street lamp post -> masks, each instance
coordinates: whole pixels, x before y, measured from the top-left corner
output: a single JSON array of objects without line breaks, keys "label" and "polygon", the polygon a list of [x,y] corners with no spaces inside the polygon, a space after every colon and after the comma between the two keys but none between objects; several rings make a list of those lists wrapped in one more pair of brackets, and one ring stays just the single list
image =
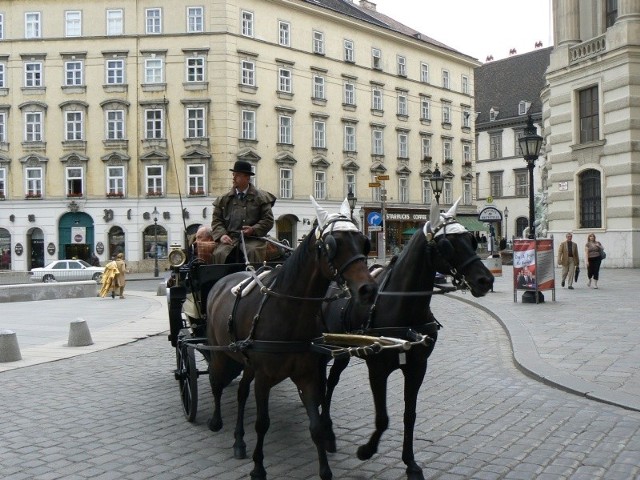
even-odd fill
[{"label": "street lamp post", "polygon": [[430,179],[430,184],[436,199],[436,202],[439,206],[439,200],[441,192],[442,194],[444,183],[444,178],[441,173],[438,167],[437,162],[434,170]]},{"label": "street lamp post", "polygon": [[537,135],[537,131],[530,114],[529,114],[526,127],[525,127],[523,136],[519,140],[520,148],[523,153],[523,157],[527,163],[527,167],[529,171],[529,239],[535,239],[534,215],[535,211],[534,206],[534,171],[535,161],[538,159],[543,139],[541,136]]},{"label": "street lamp post", "polygon": [[352,221],[353,219],[353,212],[355,208],[357,201],[357,199],[351,189],[350,189],[347,195],[347,200],[349,205],[350,211],[350,217]]},{"label": "street lamp post", "polygon": [[158,253],[158,239],[157,222],[159,213],[156,207],[154,205],[154,209],[152,213],[154,222],[155,247],[154,258],[154,277],[159,277]]},{"label": "street lamp post", "polygon": [[503,214],[504,214],[505,224],[504,238],[508,243],[508,215],[509,211],[507,206],[505,206]]}]

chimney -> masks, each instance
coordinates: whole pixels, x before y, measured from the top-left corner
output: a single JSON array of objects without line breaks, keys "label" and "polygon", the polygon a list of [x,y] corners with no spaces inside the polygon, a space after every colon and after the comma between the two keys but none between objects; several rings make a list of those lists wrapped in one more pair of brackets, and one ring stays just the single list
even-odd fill
[{"label": "chimney", "polygon": [[368,0],[360,0],[360,2],[359,2],[361,7],[375,12],[376,10],[376,4]]}]

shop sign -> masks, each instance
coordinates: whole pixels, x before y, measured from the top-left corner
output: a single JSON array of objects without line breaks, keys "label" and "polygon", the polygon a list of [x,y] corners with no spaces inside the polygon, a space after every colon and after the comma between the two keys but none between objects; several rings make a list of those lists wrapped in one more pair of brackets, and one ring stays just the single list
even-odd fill
[{"label": "shop sign", "polygon": [[97,242],[96,247],[96,251],[98,255],[102,255],[104,252],[104,244],[101,242]]},{"label": "shop sign", "polygon": [[50,256],[52,256],[54,255],[56,251],[56,247],[54,243],[52,242],[50,242],[47,247],[47,251]]},{"label": "shop sign", "polygon": [[14,248],[14,251],[16,255],[21,256],[24,250],[23,246],[21,243],[17,243]]},{"label": "shop sign", "polygon": [[482,222],[497,222],[502,221],[502,213],[495,207],[490,206],[482,209],[478,216],[478,220]]}]

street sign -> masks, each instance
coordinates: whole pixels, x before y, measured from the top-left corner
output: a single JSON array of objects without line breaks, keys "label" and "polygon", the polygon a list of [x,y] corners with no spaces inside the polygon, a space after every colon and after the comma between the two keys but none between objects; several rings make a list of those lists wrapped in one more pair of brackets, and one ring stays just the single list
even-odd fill
[{"label": "street sign", "polygon": [[488,206],[483,208],[480,212],[478,216],[478,220],[484,222],[495,222],[502,221],[502,213],[497,208],[492,206]]},{"label": "street sign", "polygon": [[371,188],[377,188],[381,186],[382,185],[378,182],[371,182],[367,185]]},{"label": "street sign", "polygon": [[373,211],[368,214],[367,217],[368,224],[372,226],[380,226],[382,222],[382,215],[378,212]]},{"label": "street sign", "polygon": [[377,177],[376,175],[376,180],[381,181],[386,181],[390,179],[389,175],[378,175]]},{"label": "street sign", "polygon": [[382,227],[380,226],[369,226],[368,230],[371,232],[377,232],[382,230]]}]

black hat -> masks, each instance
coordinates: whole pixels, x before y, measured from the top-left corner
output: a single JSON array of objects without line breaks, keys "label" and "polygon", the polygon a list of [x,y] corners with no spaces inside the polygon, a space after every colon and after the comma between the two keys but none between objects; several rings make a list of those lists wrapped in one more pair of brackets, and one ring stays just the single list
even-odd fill
[{"label": "black hat", "polygon": [[240,160],[239,160],[235,162],[233,169],[229,170],[236,173],[242,173],[250,175],[254,175],[254,174],[251,168],[251,164],[248,162]]}]

